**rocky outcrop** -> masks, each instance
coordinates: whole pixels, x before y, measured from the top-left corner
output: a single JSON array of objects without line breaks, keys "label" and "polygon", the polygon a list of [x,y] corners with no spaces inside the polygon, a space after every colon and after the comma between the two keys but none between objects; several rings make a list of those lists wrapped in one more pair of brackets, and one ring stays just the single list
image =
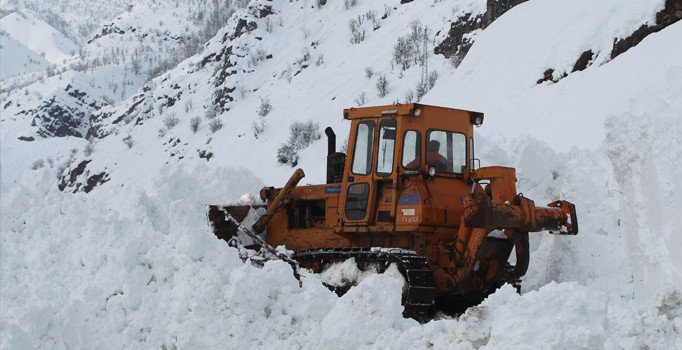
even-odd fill
[{"label": "rocky outcrop", "polygon": [[482,17],[482,29],[485,29],[497,19],[512,8],[528,0],[487,0],[486,11]]},{"label": "rocky outcrop", "polygon": [[84,137],[89,126],[89,117],[107,103],[98,99],[94,99],[85,92],[78,89],[69,84],[64,91],[60,91],[45,99],[42,102],[37,108],[20,112],[20,114],[24,114],[32,116],[32,120],[31,125],[37,128],[36,134],[44,138],[51,137],[63,137],[67,136]]},{"label": "rocky outcrop", "polygon": [[657,32],[682,19],[682,0],[666,0],[664,9],[660,11],[656,15],[656,22],[652,25],[643,25],[635,31],[629,37],[614,40],[613,48],[611,52],[611,59],[614,58],[640,43],[644,38],[653,33]]},{"label": "rocky outcrop", "polygon": [[447,35],[443,41],[433,49],[435,54],[441,54],[447,58],[453,58],[459,63],[465,57],[473,43],[473,39],[468,34],[480,29],[485,29],[497,19],[513,7],[528,0],[487,0],[486,12],[481,15],[464,14],[454,20]]},{"label": "rocky outcrop", "polygon": [[73,193],[80,191],[87,193],[91,191],[97,186],[109,181],[109,176],[107,172],[102,172],[95,174],[91,174],[87,167],[91,160],[83,160],[75,167],[67,171],[65,175],[61,175],[58,187],[60,191],[72,190]]},{"label": "rocky outcrop", "polygon": [[[664,8],[655,15],[656,20],[654,24],[644,24],[628,36],[624,38],[615,38],[613,46],[609,56],[611,60],[638,44],[649,35],[658,32],[682,19],[682,0],[666,0]],[[592,64],[594,58],[599,54],[591,50],[587,50],[578,57],[571,71],[559,71],[554,68],[549,68],[543,72],[542,77],[536,81],[538,85],[548,81],[557,82],[566,77],[571,73],[584,70]]]}]

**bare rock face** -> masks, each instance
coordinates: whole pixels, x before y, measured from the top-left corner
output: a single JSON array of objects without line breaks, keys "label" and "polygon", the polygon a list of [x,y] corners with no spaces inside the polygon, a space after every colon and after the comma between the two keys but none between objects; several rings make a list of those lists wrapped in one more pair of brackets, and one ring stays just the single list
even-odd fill
[{"label": "bare rock face", "polygon": [[611,54],[611,59],[614,58],[640,43],[644,38],[653,33],[657,32],[674,23],[682,19],[682,0],[666,0],[664,9],[660,11],[656,14],[656,23],[653,25],[643,25],[635,31],[628,37],[615,40]]},{"label": "bare rock face", "polygon": [[486,12],[482,15],[476,15],[466,14],[452,21],[451,27],[446,37],[434,50],[434,54],[441,54],[447,58],[451,58],[452,56],[456,56],[457,61],[460,61],[465,57],[474,41],[467,38],[466,35],[478,29],[485,29],[498,18],[515,6],[528,0],[487,0]]},{"label": "bare rock face", "polygon": [[88,193],[98,186],[110,180],[107,172],[102,172],[95,174],[91,174],[90,170],[86,169],[91,160],[84,160],[72,169],[67,169],[60,177],[58,187],[60,191],[65,191],[70,190],[74,193],[81,191]]},{"label": "bare rock face", "polygon": [[86,93],[68,84],[64,91],[61,91],[47,98],[36,108],[22,112],[33,117],[31,125],[37,128],[36,134],[42,137],[63,137],[67,136],[84,137],[88,129],[90,116],[101,108],[106,102],[93,98]]},{"label": "bare rock face", "polygon": [[474,31],[482,27],[482,16],[473,16],[470,14],[466,14],[453,22],[447,36],[434,50],[434,54],[441,54],[447,58],[455,57],[459,63],[465,57],[473,43],[474,42],[466,38],[465,35]]},{"label": "bare rock face", "polygon": [[[643,25],[628,36],[624,38],[615,38],[613,46],[609,56],[611,60],[633,47],[637,45],[649,35],[658,32],[682,19],[682,0],[666,0],[664,8],[656,14],[656,22],[652,25]],[[548,68],[543,74],[541,78],[537,80],[537,84],[541,84],[549,81],[555,83],[566,77],[571,73],[584,70],[592,64],[594,59],[599,53],[587,50],[578,57],[570,73],[567,71],[557,71],[553,68]]]},{"label": "bare rock face", "polygon": [[482,15],[482,29],[486,28],[491,24],[498,18],[515,6],[516,6],[528,0],[488,0],[486,12]]}]

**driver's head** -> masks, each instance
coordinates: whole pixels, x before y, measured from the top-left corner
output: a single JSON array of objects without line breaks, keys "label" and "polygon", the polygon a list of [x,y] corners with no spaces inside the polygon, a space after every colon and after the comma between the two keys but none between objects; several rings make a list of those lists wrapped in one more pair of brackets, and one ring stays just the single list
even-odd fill
[{"label": "driver's head", "polygon": [[436,140],[432,140],[428,142],[427,147],[427,152],[438,152],[440,148],[440,142]]}]

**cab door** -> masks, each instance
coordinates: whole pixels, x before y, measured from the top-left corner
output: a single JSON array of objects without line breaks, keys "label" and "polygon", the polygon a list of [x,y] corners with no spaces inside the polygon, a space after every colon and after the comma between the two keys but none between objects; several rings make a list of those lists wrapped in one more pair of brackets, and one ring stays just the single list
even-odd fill
[{"label": "cab door", "polygon": [[396,121],[392,118],[373,118],[357,121],[351,135],[351,149],[349,149],[348,170],[344,183],[340,209],[343,211],[344,226],[370,226],[375,224],[377,203],[380,189],[391,183],[390,176],[393,172],[394,164]]},{"label": "cab door", "polygon": [[363,226],[368,225],[369,212],[371,203],[370,198],[374,197],[372,184],[373,180],[373,176],[375,145],[377,129],[377,119],[373,118],[360,120],[356,122],[350,136],[350,145],[346,176],[343,180],[343,186],[344,192],[342,193],[340,207],[344,221],[344,225]]}]

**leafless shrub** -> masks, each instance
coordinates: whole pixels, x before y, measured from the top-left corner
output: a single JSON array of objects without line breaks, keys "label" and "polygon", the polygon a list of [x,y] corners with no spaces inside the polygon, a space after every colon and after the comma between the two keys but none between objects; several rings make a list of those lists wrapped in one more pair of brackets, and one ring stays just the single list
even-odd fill
[{"label": "leafless shrub", "polygon": [[366,67],[365,70],[365,76],[367,79],[371,79],[374,74],[374,72],[372,68],[370,67]]},{"label": "leafless shrub", "polygon": [[266,17],[265,22],[266,31],[269,33],[271,33],[273,28],[273,25],[271,17]]},{"label": "leafless shrub", "polygon": [[311,121],[304,122],[296,121],[290,127],[290,135],[289,140],[278,149],[277,159],[280,164],[289,164],[293,167],[297,165],[299,157],[298,152],[299,151],[309,146],[313,142],[321,138],[321,134],[319,130],[319,125]]},{"label": "leafless shrub", "polygon": [[221,129],[223,125],[221,120],[218,118],[213,118],[209,123],[209,130],[213,133],[214,133]]},{"label": "leafless shrub", "polygon": [[361,106],[365,104],[366,102],[366,93],[363,91],[362,91],[359,96],[354,99],[355,103],[359,106]]},{"label": "leafless shrub", "polygon": [[165,128],[169,130],[171,129],[179,123],[179,118],[173,113],[166,116],[163,121]]},{"label": "leafless shrub", "polygon": [[127,148],[132,148],[134,144],[134,141],[131,135],[127,135],[129,136],[124,137],[122,141],[129,147]]},{"label": "leafless shrub", "polygon": [[413,90],[411,89],[407,91],[405,95],[405,99],[404,103],[408,104],[411,103],[415,102],[415,95]]},{"label": "leafless shrub", "polygon": [[386,96],[388,92],[388,81],[385,75],[386,74],[380,74],[376,84],[377,93],[380,98],[382,98]]},{"label": "leafless shrub", "polygon": [[359,19],[351,19],[349,22],[349,27],[351,34],[350,42],[353,44],[358,44],[363,41],[364,41],[366,35],[365,31],[361,26],[361,18],[357,18]]},{"label": "leafless shrub", "polygon": [[270,103],[269,99],[265,98],[261,98],[260,100],[261,100],[257,113],[260,117],[264,117],[268,115],[271,111],[272,110],[272,106]]},{"label": "leafless shrub", "polygon": [[197,116],[194,116],[190,121],[190,128],[193,133],[196,133],[198,130],[201,123],[201,118]]},{"label": "leafless shrub", "polygon": [[439,76],[438,72],[434,70],[434,71],[429,72],[428,77],[428,84],[429,90],[433,88]]},{"label": "leafless shrub", "polygon": [[344,0],[344,3],[345,9],[349,9],[357,5],[357,0]]},{"label": "leafless shrub", "polygon": [[216,105],[212,105],[207,109],[206,110],[205,117],[210,120],[216,118],[219,113],[219,111],[220,107]]},{"label": "leafless shrub", "polygon": [[31,167],[32,170],[36,170],[44,167],[44,161],[43,159],[39,159],[35,161],[34,161]]},{"label": "leafless shrub", "polygon": [[262,117],[252,123],[252,130],[255,138],[259,138],[258,137],[265,129],[265,119]]},{"label": "leafless shrub", "polygon": [[427,47],[428,41],[428,35],[429,29],[418,21],[413,21],[410,25],[411,31],[407,36],[398,38],[397,42],[394,46],[393,57],[394,62],[403,70],[409,69],[412,65],[418,65],[422,66],[425,64],[428,57],[428,51]]}]

